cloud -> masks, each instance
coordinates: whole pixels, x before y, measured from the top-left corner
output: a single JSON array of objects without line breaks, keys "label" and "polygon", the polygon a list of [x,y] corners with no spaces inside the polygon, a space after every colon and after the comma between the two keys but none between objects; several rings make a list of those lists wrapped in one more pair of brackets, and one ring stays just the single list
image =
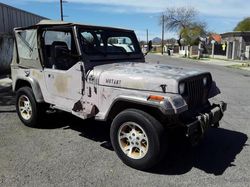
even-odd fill
[{"label": "cloud", "polygon": [[[67,0],[67,2],[72,3],[79,3],[87,5],[96,5],[103,6],[102,8],[98,7],[95,11],[104,11],[108,12],[112,11],[116,13],[160,13],[164,11],[167,7],[171,7],[190,6],[194,7],[203,15],[214,16],[218,16],[228,18],[228,17],[233,18],[245,17],[250,16],[249,12],[250,8],[250,4],[245,0],[187,0]],[[18,2],[24,1],[37,2],[58,2],[58,0],[19,0]]]}]

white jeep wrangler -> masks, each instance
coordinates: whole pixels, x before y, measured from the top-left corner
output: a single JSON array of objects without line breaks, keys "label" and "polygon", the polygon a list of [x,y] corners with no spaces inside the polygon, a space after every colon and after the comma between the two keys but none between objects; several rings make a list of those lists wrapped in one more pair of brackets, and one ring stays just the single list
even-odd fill
[{"label": "white jeep wrangler", "polygon": [[153,167],[166,153],[166,131],[171,127],[183,127],[187,137],[194,141],[198,141],[208,127],[218,127],[220,121],[226,108],[226,104],[222,102],[218,104],[210,104],[209,99],[220,93],[210,73],[158,64],[146,63],[134,31],[123,29],[79,24],[44,20],[36,25],[24,28],[15,28],[15,48],[11,68],[13,83],[13,91],[17,92],[16,104],[18,116],[26,126],[37,127],[45,116],[47,107],[68,112],[83,119],[92,118],[105,121],[112,120],[110,132],[111,143],[116,153],[124,163],[132,167],[143,170]]}]

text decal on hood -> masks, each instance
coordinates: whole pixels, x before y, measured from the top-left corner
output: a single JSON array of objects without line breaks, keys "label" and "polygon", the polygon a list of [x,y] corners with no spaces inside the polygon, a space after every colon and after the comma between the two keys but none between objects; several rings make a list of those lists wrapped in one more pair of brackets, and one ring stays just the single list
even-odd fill
[{"label": "text decal on hood", "polygon": [[111,79],[106,79],[106,84],[115,85],[121,85],[121,80]]}]

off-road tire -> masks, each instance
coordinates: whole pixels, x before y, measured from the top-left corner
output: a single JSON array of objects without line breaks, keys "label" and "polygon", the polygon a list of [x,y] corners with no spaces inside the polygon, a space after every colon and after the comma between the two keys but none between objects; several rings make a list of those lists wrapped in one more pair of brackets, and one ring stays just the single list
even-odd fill
[{"label": "off-road tire", "polygon": [[[123,111],[116,116],[111,125],[110,134],[111,142],[114,149],[119,158],[127,165],[136,169],[143,170],[147,170],[151,168],[161,161],[164,156],[166,152],[167,147],[167,143],[166,132],[161,123],[149,114],[143,111],[135,109],[128,109]],[[143,157],[139,159],[135,159],[128,156],[125,153],[122,149],[120,142],[119,129],[127,122],[132,122],[139,125],[145,133],[147,137],[148,141],[148,147],[147,152]]]},{"label": "off-road tire", "polygon": [[[46,111],[46,106],[44,103],[38,104],[35,99],[35,97],[31,88],[29,87],[23,87],[19,89],[18,90],[16,96],[16,107],[17,113],[20,119],[26,126],[36,128],[41,127],[43,119],[44,119]],[[29,119],[25,119],[22,115],[20,111],[19,101],[20,97],[24,97],[29,99],[27,100],[29,100],[32,112],[31,116]]]}]

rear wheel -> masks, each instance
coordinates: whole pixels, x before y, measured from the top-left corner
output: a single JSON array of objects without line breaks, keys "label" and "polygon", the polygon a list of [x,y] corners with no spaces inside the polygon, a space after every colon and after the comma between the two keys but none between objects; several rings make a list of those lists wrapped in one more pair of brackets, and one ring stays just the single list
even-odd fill
[{"label": "rear wheel", "polygon": [[44,104],[38,104],[35,99],[32,89],[29,87],[22,87],[24,88],[20,88],[17,92],[16,99],[16,107],[18,115],[20,119],[26,126],[33,127],[39,127],[41,123],[42,118],[44,117],[45,111]]},{"label": "rear wheel", "polygon": [[144,170],[149,169],[156,165],[163,157],[166,150],[165,132],[163,126],[153,117],[147,113],[139,110],[133,109],[129,109],[122,112],[116,116],[112,123],[111,128],[110,135],[112,144],[115,151],[121,160],[126,164],[132,167],[137,169]]}]

